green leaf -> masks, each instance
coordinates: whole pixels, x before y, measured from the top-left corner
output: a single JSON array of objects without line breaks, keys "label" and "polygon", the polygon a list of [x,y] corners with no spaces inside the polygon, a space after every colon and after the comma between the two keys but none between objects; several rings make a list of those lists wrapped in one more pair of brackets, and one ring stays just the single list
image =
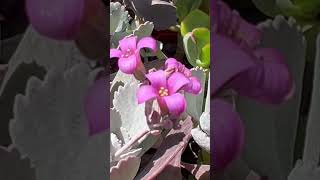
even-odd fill
[{"label": "green leaf", "polygon": [[201,27],[208,28],[209,30],[210,26],[210,19],[208,15],[202,11],[201,11],[197,9],[192,11],[184,18],[184,19],[181,23],[181,32],[182,36],[185,36],[188,32],[192,32],[193,29]]},{"label": "green leaf", "polygon": [[205,45],[201,50],[200,59],[199,61],[199,58],[196,62],[197,65],[204,68],[209,68],[210,66],[210,44]]},{"label": "green leaf", "polygon": [[190,64],[194,67],[196,67],[196,60],[198,59],[199,55],[198,49],[197,45],[192,36],[192,32],[188,32],[183,38],[183,41],[185,53]]},{"label": "green leaf", "polygon": [[192,31],[193,36],[195,39],[198,49],[202,49],[206,44],[210,43],[210,33],[209,29],[205,28],[197,28]]},{"label": "green leaf", "polygon": [[180,21],[182,21],[190,12],[191,11],[196,10],[194,9],[198,9],[201,4],[202,0],[177,0],[176,4],[175,5],[177,9],[177,14]]}]

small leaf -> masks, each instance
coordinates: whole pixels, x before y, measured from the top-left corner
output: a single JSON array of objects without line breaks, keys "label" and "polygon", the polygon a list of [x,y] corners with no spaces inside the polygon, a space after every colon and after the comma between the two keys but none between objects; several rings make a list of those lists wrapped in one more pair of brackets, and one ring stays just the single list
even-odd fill
[{"label": "small leaf", "polygon": [[182,36],[185,36],[188,32],[192,32],[193,30],[193,29],[201,27],[208,28],[209,30],[210,26],[210,20],[209,16],[205,13],[197,9],[188,14],[185,19],[181,22],[181,32]]},{"label": "small leaf", "polygon": [[195,39],[196,43],[198,47],[198,49],[201,49],[206,45],[210,43],[210,33],[209,29],[205,28],[197,28],[192,31],[193,36]]},{"label": "small leaf", "polygon": [[205,45],[201,50],[200,59],[201,60],[197,60],[196,62],[198,66],[205,68],[209,68],[210,66],[210,44]]},{"label": "small leaf", "polygon": [[127,25],[128,27],[129,21],[128,16],[128,12],[126,11],[124,6],[123,6],[118,2],[112,3],[114,2],[110,2],[110,34],[112,34],[112,36],[115,32],[119,32],[126,28]]},{"label": "small leaf", "polygon": [[117,166],[112,167],[110,171],[110,179],[115,180],[133,180],[133,179],[138,171],[140,163],[140,158],[131,156],[124,159],[120,160],[117,165]]},{"label": "small leaf", "polygon": [[196,61],[198,58],[198,54],[199,54],[197,46],[193,38],[193,36],[191,32],[189,33],[188,33],[183,37],[184,49],[189,63],[194,67],[196,67],[197,66]]}]

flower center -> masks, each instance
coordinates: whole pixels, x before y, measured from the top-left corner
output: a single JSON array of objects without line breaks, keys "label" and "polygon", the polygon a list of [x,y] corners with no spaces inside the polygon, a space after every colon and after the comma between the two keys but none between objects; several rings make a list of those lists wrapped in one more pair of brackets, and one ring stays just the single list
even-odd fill
[{"label": "flower center", "polygon": [[130,49],[128,49],[125,51],[124,52],[122,55],[122,57],[127,58],[133,54],[133,51]]},{"label": "flower center", "polygon": [[161,87],[158,92],[160,97],[167,96],[168,96],[168,89],[167,89],[163,87]]}]

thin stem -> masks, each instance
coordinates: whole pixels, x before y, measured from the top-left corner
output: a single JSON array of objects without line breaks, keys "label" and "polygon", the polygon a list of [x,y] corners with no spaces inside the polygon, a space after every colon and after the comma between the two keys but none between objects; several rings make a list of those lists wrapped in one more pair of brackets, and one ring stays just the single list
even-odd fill
[{"label": "thin stem", "polygon": [[122,147],[115,153],[115,157],[119,156],[124,152],[132,147],[133,144],[137,142],[146,135],[149,135],[150,134],[150,130],[147,130],[143,131],[139,134],[137,135],[133,138],[127,143]]},{"label": "thin stem", "polygon": [[183,141],[179,143],[178,147],[177,147],[172,155],[168,158],[166,160],[158,169],[156,172],[149,177],[147,178],[150,179],[155,179],[167,166],[180,151],[184,151],[183,150],[186,146],[189,140],[190,140],[192,136],[193,135],[189,134],[186,136],[186,140]]}]

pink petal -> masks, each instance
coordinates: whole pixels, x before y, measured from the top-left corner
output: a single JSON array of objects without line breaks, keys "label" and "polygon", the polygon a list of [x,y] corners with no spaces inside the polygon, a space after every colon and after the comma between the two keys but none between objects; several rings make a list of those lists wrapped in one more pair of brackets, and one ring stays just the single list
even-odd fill
[{"label": "pink petal", "polygon": [[167,88],[167,82],[165,72],[162,70],[157,70],[159,71],[152,72],[146,75],[147,79],[151,82],[151,84],[154,88],[158,90],[159,89],[162,87]]},{"label": "pink petal", "polygon": [[123,39],[119,41],[119,47],[120,47],[122,51],[126,51],[128,49],[134,50],[134,52],[137,48],[137,38],[136,36],[132,36],[130,37],[126,37]]},{"label": "pink petal", "polygon": [[189,84],[190,80],[184,75],[182,73],[176,72],[174,73],[169,77],[167,83],[168,81],[168,86],[169,94],[172,94],[177,92],[178,91],[184,86],[188,84]]},{"label": "pink petal", "polygon": [[110,49],[110,58],[120,58],[122,54],[122,52],[120,50],[116,49]]},{"label": "pink petal", "polygon": [[173,115],[178,116],[185,111],[186,107],[186,102],[185,98],[182,94],[178,93],[174,93],[176,94],[171,94],[173,95],[163,97],[164,100],[170,113]]},{"label": "pink petal", "polygon": [[244,127],[243,123],[240,118],[239,114],[235,111],[233,105],[221,99],[214,99],[210,106],[213,112],[214,116],[212,128],[211,133],[212,140],[210,141],[210,145],[212,150],[214,166],[213,165],[214,170],[221,170],[225,168],[231,164],[234,160],[238,158],[241,153],[243,149],[244,141]]},{"label": "pink petal", "polygon": [[149,85],[144,85],[142,86],[138,89],[137,94],[138,104],[140,104],[152,99],[156,98],[158,95],[157,90],[153,87]]},{"label": "pink petal", "polygon": [[189,93],[195,94],[199,94],[201,91],[201,84],[198,78],[194,77],[190,77],[190,79],[189,77],[190,81],[188,85],[186,86],[185,86],[184,90]]},{"label": "pink petal", "polygon": [[179,64],[177,60],[173,58],[168,58],[165,63],[165,68],[167,69],[174,68],[178,68],[179,66]]},{"label": "pink petal", "polygon": [[139,41],[137,45],[137,49],[139,50],[143,48],[147,48],[151,49],[155,54],[157,51],[157,45],[156,40],[150,37],[145,37],[143,38]]},{"label": "pink petal", "polygon": [[118,61],[118,66],[120,70],[124,73],[129,74],[133,74],[135,72],[137,65],[137,56],[135,55],[131,55],[130,57],[126,58],[120,58]]},{"label": "pink petal", "polygon": [[262,60],[256,68],[252,68],[249,70],[240,74],[239,77],[235,78],[231,83],[231,87],[237,91],[240,95],[255,99],[263,103],[276,104],[282,103],[292,96],[294,91],[294,83],[291,75],[287,66],[284,62],[284,59],[281,54],[274,49],[261,49],[257,50],[256,54],[260,56]]},{"label": "pink petal", "polygon": [[212,94],[214,95],[228,82],[237,75],[242,72],[247,70],[252,67],[256,66],[255,59],[250,53],[244,50],[237,44],[230,39],[221,35],[214,33],[213,37],[212,35],[213,41],[213,53],[212,53],[214,61],[213,62],[213,67],[215,67],[215,71],[213,71],[214,82],[215,82],[213,87]]}]

